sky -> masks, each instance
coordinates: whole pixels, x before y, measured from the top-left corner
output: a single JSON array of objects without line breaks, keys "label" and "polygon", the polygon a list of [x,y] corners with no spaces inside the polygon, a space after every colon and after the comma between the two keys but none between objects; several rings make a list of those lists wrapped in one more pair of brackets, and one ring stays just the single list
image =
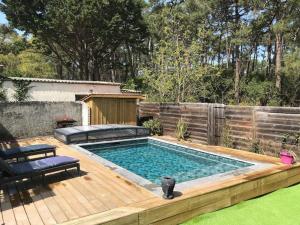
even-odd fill
[{"label": "sky", "polygon": [[[4,13],[0,11],[0,24],[8,24],[8,22]],[[15,29],[17,33],[21,35],[25,33],[19,30]]]},{"label": "sky", "polygon": [[7,24],[8,20],[7,22],[6,17],[4,13],[0,12],[0,24]]}]

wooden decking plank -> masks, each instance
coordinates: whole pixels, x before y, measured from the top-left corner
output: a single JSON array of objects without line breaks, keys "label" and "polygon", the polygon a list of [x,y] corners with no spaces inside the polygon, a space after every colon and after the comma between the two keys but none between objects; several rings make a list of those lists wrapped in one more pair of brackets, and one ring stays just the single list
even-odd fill
[{"label": "wooden decking plank", "polygon": [[76,198],[70,191],[66,189],[66,186],[65,181],[63,181],[53,185],[55,185],[55,192],[61,196],[71,207],[78,217],[82,217],[86,216],[90,214],[88,210],[85,206],[86,205],[80,205],[80,203]]},{"label": "wooden decking plank", "polygon": [[[7,224],[17,224],[16,218],[20,213],[19,224],[24,220],[32,224],[55,224],[62,221],[63,223],[75,219],[75,225],[80,221],[106,221],[110,224],[126,222],[126,218],[120,218],[112,221],[111,212],[118,212],[119,209],[128,207],[137,210],[138,215],[134,216],[133,221],[140,224],[144,223],[171,224],[175,222],[182,221],[192,216],[218,208],[234,204],[243,200],[292,184],[299,182],[300,178],[298,164],[290,168],[278,163],[278,159],[258,155],[251,153],[219,147],[190,143],[180,143],[188,146],[216,153],[222,153],[245,159],[273,163],[273,168],[238,175],[229,179],[203,183],[183,191],[182,195],[170,201],[166,201],[118,174],[114,171],[102,165],[85,155],[51,137],[40,137],[31,139],[21,140],[17,143],[12,142],[12,145],[49,144],[57,146],[57,154],[79,158],[83,175],[78,177],[73,169],[69,174],[64,172],[47,176],[48,188],[42,187],[39,182],[35,182],[37,186],[32,186],[30,181],[25,183],[31,185],[26,188],[18,188],[19,200],[13,199],[14,205],[18,202],[23,205],[18,207],[12,207],[10,199],[4,196],[10,194],[5,190],[1,196],[0,210],[3,222]],[[8,142],[5,147],[11,147]],[[86,216],[91,219],[82,219]],[[222,193],[227,196],[222,197]]]},{"label": "wooden decking plank", "polygon": [[[78,178],[74,177],[74,181],[72,182],[76,182],[78,186],[82,186],[86,187],[86,188],[89,193],[85,196],[91,199],[97,199],[103,206],[106,210],[112,209],[123,205],[123,203],[117,202],[116,201],[114,197],[106,190],[100,185],[95,184],[94,179],[93,179],[89,176],[86,175],[83,179],[80,177]],[[97,201],[96,204],[98,204]]]},{"label": "wooden decking plank", "polygon": [[109,204],[110,208],[115,208],[126,205],[125,204],[125,202],[120,198],[119,197],[114,189],[109,186],[106,182],[99,179],[93,174],[89,173],[91,174],[84,176],[91,181],[89,182],[90,187],[98,191],[96,191],[101,199],[102,199]]},{"label": "wooden decking plank", "polygon": [[[129,181],[127,185],[125,182],[120,176],[113,173],[107,168],[106,168],[99,164],[100,165],[94,164],[87,164],[82,166],[82,169],[85,169],[92,172],[89,173],[93,173],[97,178],[98,176],[98,180],[104,180],[110,187],[111,190],[113,186],[114,188],[122,198],[125,203],[128,204],[132,202],[132,201],[136,201],[140,200],[141,196],[140,194],[135,191],[134,195],[133,193],[134,189],[138,190],[140,192],[139,188],[132,187],[128,188],[129,184],[132,185],[134,184],[130,183]],[[83,159],[81,159],[81,163],[82,162],[86,161]],[[119,194],[122,193],[122,195]]]},{"label": "wooden decking plank", "polygon": [[65,214],[69,220],[78,218],[79,217],[78,215],[62,196],[61,196],[59,192],[57,192],[56,188],[58,183],[54,183],[56,184],[50,184],[49,186],[51,189],[55,197],[55,199],[57,202],[61,207]]},{"label": "wooden decking plank", "polygon": [[30,224],[35,225],[42,225],[44,224],[40,216],[38,211],[35,206],[32,199],[31,198],[29,192],[25,190],[18,190],[20,197],[20,198],[22,202],[27,215],[28,219],[30,223]]},{"label": "wooden decking plank", "polygon": [[30,225],[26,212],[23,206],[23,204],[20,198],[19,194],[14,185],[12,185],[8,187],[8,192],[10,200],[15,216],[16,221],[18,225]]},{"label": "wooden decking plank", "polygon": [[[80,178],[81,177],[72,176],[72,172],[68,172],[73,178],[67,181],[70,182],[74,187],[78,187],[81,186],[81,188],[76,189],[92,204],[97,211],[97,213],[104,211],[109,210],[109,207],[104,204],[104,202],[103,202],[97,198],[97,196],[96,192],[98,192],[98,190],[91,190],[88,184],[85,181],[85,184],[83,184]],[[77,179],[78,178],[80,179]]]},{"label": "wooden decking plank", "polygon": [[40,194],[48,208],[55,219],[58,223],[61,223],[67,221],[68,219],[64,212],[64,211],[54,198],[51,189],[47,187],[42,187],[39,189],[40,193]]},{"label": "wooden decking plank", "polygon": [[0,224],[5,224],[3,216],[3,212],[1,202],[3,201],[1,201],[3,193],[3,190],[0,190],[0,214],[1,212],[0,220]]},{"label": "wooden decking plank", "polygon": [[[102,177],[103,176],[98,176],[98,173],[101,172],[102,169],[107,170],[106,172],[110,173],[111,171],[106,168],[101,168],[101,165],[98,165],[98,163],[90,163],[90,159],[86,156],[72,149],[73,150],[68,151],[72,157],[76,157],[80,159],[82,169],[85,170],[91,171],[98,177],[97,180],[105,180],[105,183],[109,183],[108,185],[108,189],[112,190],[110,180],[113,178],[111,177],[106,177],[108,176]],[[120,195],[120,191],[122,194],[122,192],[127,194],[132,195],[133,190],[131,190],[128,192],[125,191],[123,187],[118,187],[116,188],[115,185],[113,189],[118,189],[117,190],[115,194]],[[54,141],[50,143],[53,144],[57,146],[57,150],[59,154],[60,153],[62,149],[61,148],[61,143],[57,143],[57,142],[55,139]],[[124,195],[121,196],[124,202],[124,197],[125,199],[125,204],[131,203],[133,200],[134,199],[137,200],[134,196],[133,199],[126,199]],[[70,147],[64,145],[64,150],[65,150]]]},{"label": "wooden decking plank", "polygon": [[[82,155],[80,159],[83,163],[82,168],[87,170],[94,174],[99,175],[101,174],[101,178],[105,178],[109,177],[109,180],[111,180],[123,187],[127,190],[132,191],[132,189],[136,189],[139,192],[143,191],[140,187],[136,186],[135,186],[130,182],[128,183],[126,179],[123,178],[119,175],[113,172],[109,169],[102,165],[97,162],[92,163],[88,163],[91,159],[84,155],[78,152],[73,153],[75,154],[78,153]],[[72,152],[76,150],[73,150],[73,149],[69,152],[73,151]],[[78,155],[79,157],[81,156],[79,155]]]},{"label": "wooden decking plank", "polygon": [[39,187],[35,187],[37,188],[29,189],[28,191],[30,196],[33,201],[36,208],[37,209],[42,220],[45,225],[50,225],[57,224],[57,223],[43,199],[40,193]]},{"label": "wooden decking plank", "polygon": [[[114,173],[114,172],[100,164],[96,162],[91,164],[92,163],[83,163],[85,162],[89,162],[92,160],[91,159],[73,149],[70,149],[69,153],[80,158],[81,162],[83,162],[82,165],[82,169],[86,169],[90,171],[91,171],[97,175],[101,175],[100,174],[110,181],[118,184],[118,186],[121,186],[120,191],[129,196],[129,198],[133,201],[138,201],[144,198],[145,196],[145,192],[149,194],[148,192],[131,182],[117,174]],[[133,196],[132,193],[133,189],[135,190],[135,194]],[[60,146],[58,146],[58,150],[60,153]],[[71,147],[66,147],[69,148]]]},{"label": "wooden decking plank", "polygon": [[[85,207],[91,215],[92,214],[97,213],[97,208],[90,203],[81,193],[77,190],[77,186],[76,188],[70,183],[72,182],[64,182],[66,191],[72,194],[77,200],[77,204],[79,204]],[[82,187],[78,187],[78,189],[80,188],[84,188]]]},{"label": "wooden decking plank", "polygon": [[100,175],[94,173],[93,176],[97,178],[97,182],[101,184],[101,182],[103,186],[106,190],[110,190],[109,192],[113,193],[111,194],[116,194],[116,197],[121,200],[124,204],[124,205],[132,203],[133,201],[132,199],[128,197],[128,194],[124,194],[124,192],[120,191],[121,188],[117,185],[114,183],[113,183],[105,177],[103,177]]},{"label": "wooden decking plank", "polygon": [[3,190],[1,190],[1,200],[0,198],[1,205],[2,215],[4,223],[5,224],[10,224],[14,225],[18,223],[17,222],[15,218],[14,212],[11,204],[10,199],[7,193],[7,190],[5,189]]},{"label": "wooden decking plank", "polygon": [[[132,182],[125,180],[119,175],[117,175],[113,173],[109,169],[105,168],[104,170],[100,170],[96,168],[92,169],[98,172],[93,174],[100,178],[98,179],[104,180],[106,181],[108,185],[109,185],[115,189],[120,193],[122,193],[123,200],[128,204],[132,203],[130,202],[135,202],[140,201],[140,200],[145,198],[145,195],[142,195],[140,188],[136,188],[134,184]],[[114,179],[111,178],[114,177]]]},{"label": "wooden decking plank", "polygon": [[[121,186],[119,191],[120,193],[120,191],[129,196],[129,198],[133,201],[140,201],[140,200],[145,198],[145,195],[153,195],[147,190],[146,190],[131,182],[117,174],[104,166],[98,163],[99,162],[90,163],[91,159],[87,156],[73,149],[68,146],[67,145],[64,149],[68,148],[70,149],[69,154],[79,158],[81,160],[82,164],[82,169],[85,169],[94,173],[97,175],[102,175],[101,179],[103,179],[111,181],[115,183],[119,186]],[[60,145],[58,145],[58,150],[60,153],[61,147],[60,149]],[[132,195],[132,194],[134,190],[134,195]]]}]

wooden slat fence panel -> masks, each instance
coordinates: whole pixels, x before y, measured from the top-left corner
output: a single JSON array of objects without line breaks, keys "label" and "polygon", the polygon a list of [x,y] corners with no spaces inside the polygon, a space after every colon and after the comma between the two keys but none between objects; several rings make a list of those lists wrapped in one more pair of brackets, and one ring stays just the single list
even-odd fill
[{"label": "wooden slat fence panel", "polygon": [[188,132],[190,132],[190,137],[195,141],[202,143],[207,144],[207,138],[208,108],[208,104],[202,103],[182,103],[178,104],[168,103],[139,103],[139,116],[152,116],[155,118],[159,118],[162,124],[164,130],[164,134],[168,135],[175,136],[175,132],[177,123],[180,118],[188,124]]},{"label": "wooden slat fence panel", "polygon": [[[300,132],[300,107],[270,107],[236,106],[217,104],[195,103],[182,103],[178,104],[168,103],[140,103],[139,110],[140,116],[152,115],[156,118],[159,118],[164,128],[165,134],[174,136],[177,122],[181,118],[188,123],[188,128],[191,133],[191,139],[205,144],[222,145],[223,134],[224,126],[229,132],[229,136],[233,143],[233,147],[240,149],[251,150],[253,144],[259,142],[261,147],[266,154],[277,155],[280,148],[283,135]],[[300,150],[298,153],[300,155]]]},{"label": "wooden slat fence panel", "polygon": [[140,102],[139,105],[139,116],[153,116],[155,118],[159,118],[160,108],[160,107],[159,103],[146,103]]},{"label": "wooden slat fence panel", "polygon": [[[300,107],[291,108],[293,107],[256,107],[256,139],[259,139],[262,144],[266,146],[269,154],[277,155],[279,151],[281,146],[282,139],[285,134],[291,134],[300,132]],[[296,153],[300,156],[300,151]]]},{"label": "wooden slat fence panel", "polygon": [[235,148],[246,149],[249,149],[251,145],[251,141],[253,137],[253,107],[228,106],[226,106],[225,109],[225,127],[226,125],[229,132],[229,135],[232,140],[234,149]]}]

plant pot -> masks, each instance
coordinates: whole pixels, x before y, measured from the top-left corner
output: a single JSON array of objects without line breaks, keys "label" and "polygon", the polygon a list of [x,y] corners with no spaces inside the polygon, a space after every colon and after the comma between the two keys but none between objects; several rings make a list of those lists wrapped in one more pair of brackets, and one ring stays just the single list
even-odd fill
[{"label": "plant pot", "polygon": [[162,188],[164,195],[163,193],[163,198],[168,199],[173,199],[174,197],[174,192],[173,192],[175,185],[176,182],[174,178],[168,177],[163,177],[161,180],[161,184]]},{"label": "plant pot", "polygon": [[290,152],[285,151],[281,151],[280,154],[280,158],[282,163],[290,165],[294,163],[295,161],[294,156],[289,153]]}]

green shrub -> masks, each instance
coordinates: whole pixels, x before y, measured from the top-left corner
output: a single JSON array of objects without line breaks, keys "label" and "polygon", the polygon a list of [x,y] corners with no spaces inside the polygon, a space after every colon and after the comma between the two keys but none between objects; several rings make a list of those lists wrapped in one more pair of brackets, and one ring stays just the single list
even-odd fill
[{"label": "green shrub", "polygon": [[188,126],[182,119],[179,119],[176,127],[176,136],[178,140],[185,140],[189,137],[189,133],[187,132]]},{"label": "green shrub", "polygon": [[159,120],[157,119],[153,119],[155,120],[150,120],[143,123],[143,126],[146,128],[150,129],[150,134],[153,135],[162,135],[163,133],[163,129],[161,124]]},{"label": "green shrub", "polygon": [[260,140],[258,139],[253,139],[251,142],[251,144],[250,151],[257,154],[264,154],[264,151]]},{"label": "green shrub", "polygon": [[18,102],[27,101],[31,98],[29,92],[29,91],[32,87],[31,85],[30,87],[31,81],[19,80],[15,80],[14,79],[13,84],[15,88],[14,99]]},{"label": "green shrub", "polygon": [[234,142],[231,136],[230,137],[231,128],[226,124],[225,124],[223,129],[221,139],[222,139],[222,143],[224,147],[233,148],[234,146]]}]

